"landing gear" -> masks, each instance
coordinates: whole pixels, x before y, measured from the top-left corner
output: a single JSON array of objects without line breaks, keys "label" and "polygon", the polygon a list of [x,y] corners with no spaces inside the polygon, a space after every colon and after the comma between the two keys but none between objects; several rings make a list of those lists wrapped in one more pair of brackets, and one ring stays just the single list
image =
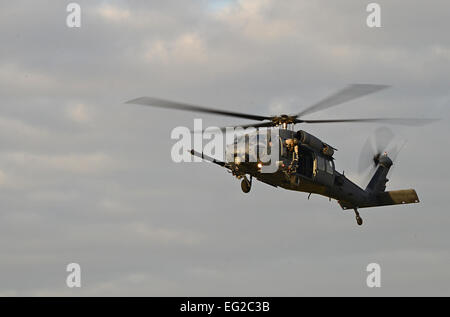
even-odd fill
[{"label": "landing gear", "polygon": [[359,213],[356,208],[354,210],[355,212],[357,224],[361,226],[363,223],[363,222],[362,218],[361,218]]},{"label": "landing gear", "polygon": [[250,176],[250,182],[245,175],[241,182],[241,188],[244,193],[249,193],[251,189],[252,181],[252,176]]}]

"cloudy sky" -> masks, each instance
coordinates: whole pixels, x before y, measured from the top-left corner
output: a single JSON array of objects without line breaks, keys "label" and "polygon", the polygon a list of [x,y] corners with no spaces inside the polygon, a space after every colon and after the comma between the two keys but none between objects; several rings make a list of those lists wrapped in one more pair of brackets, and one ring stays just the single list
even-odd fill
[{"label": "cloudy sky", "polygon": [[[100,295],[199,296],[406,295],[450,295],[450,221],[448,198],[450,170],[448,145],[450,104],[450,3],[446,1],[380,1],[382,28],[368,28],[366,6],[370,1],[277,1],[273,0],[123,1],[78,1],[82,10],[81,28],[66,27],[66,1],[2,1],[0,13],[0,272],[0,295]],[[421,204],[361,210],[365,225],[357,227],[353,212],[343,212],[335,201],[313,195],[309,201],[305,193],[291,192],[254,182],[251,194],[242,194],[239,182],[219,167],[204,163],[173,163],[170,156],[172,129],[177,126],[191,127],[197,115],[123,104],[128,100],[145,95],[186,101],[224,109],[263,114],[294,113],[350,83],[392,84],[388,90],[309,116],[319,118],[405,116],[443,119],[435,124],[419,128],[393,127],[396,134],[408,142],[395,163],[387,189],[416,188]],[[337,148],[336,167],[360,185],[366,177],[356,173],[361,146],[379,125],[373,124],[301,126]],[[370,290],[366,285],[366,266],[373,261],[381,265],[382,288]],[[82,288],[66,288],[66,264],[78,262],[82,269]],[[204,116],[204,124],[219,125],[247,122],[243,120]]]}]

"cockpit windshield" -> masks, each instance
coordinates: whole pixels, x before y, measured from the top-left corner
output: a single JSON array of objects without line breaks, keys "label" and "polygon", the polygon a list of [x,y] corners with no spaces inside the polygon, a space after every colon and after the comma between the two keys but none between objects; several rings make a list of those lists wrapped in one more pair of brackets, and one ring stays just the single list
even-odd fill
[{"label": "cockpit windshield", "polygon": [[271,138],[267,134],[267,129],[261,130],[248,133],[244,134],[244,133],[236,136],[233,143],[227,145],[226,152],[226,158],[228,162],[235,161],[235,157],[237,156],[241,157],[241,161],[245,161],[245,155],[247,155],[251,162],[256,162],[258,157],[264,156],[264,153],[268,153],[266,149],[270,148],[271,144],[268,145],[267,142],[268,137]]}]

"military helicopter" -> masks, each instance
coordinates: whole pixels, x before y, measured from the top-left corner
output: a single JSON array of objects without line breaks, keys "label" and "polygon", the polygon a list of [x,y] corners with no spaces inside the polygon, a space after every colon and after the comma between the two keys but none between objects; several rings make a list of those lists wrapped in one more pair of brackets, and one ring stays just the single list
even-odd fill
[{"label": "military helicopter", "polygon": [[[433,122],[436,119],[410,118],[368,118],[346,119],[322,119],[316,120],[304,119],[303,116],[332,107],[381,90],[390,87],[385,85],[361,84],[353,84],[342,89],[296,114],[288,115],[264,116],[210,108],[184,103],[149,97],[142,97],[128,101],[127,103],[212,114],[253,120],[261,122],[234,126],[245,128],[251,127],[255,128],[278,129],[279,135],[279,157],[277,170],[272,173],[261,173],[262,163],[257,161],[249,162],[248,157],[250,152],[260,145],[257,138],[252,135],[245,135],[249,140],[246,144],[246,152],[242,155],[234,154],[234,160],[221,161],[199,152],[191,150],[191,154],[218,165],[227,169],[236,177],[241,180],[241,188],[244,193],[250,192],[253,178],[270,185],[276,187],[308,193],[308,199],[311,194],[317,194],[337,200],[343,210],[350,209],[355,211],[357,225],[362,225],[363,221],[358,211],[361,208],[403,204],[418,203],[419,199],[414,189],[407,189],[386,191],[387,175],[393,163],[393,158],[388,156],[386,145],[381,141],[377,141],[375,153],[370,154],[373,165],[376,170],[365,189],[362,188],[336,170],[333,156],[336,149],[308,132],[294,129],[296,124],[354,123],[369,122],[378,122],[414,126],[419,126]],[[363,154],[370,152],[370,145],[363,146]]]}]

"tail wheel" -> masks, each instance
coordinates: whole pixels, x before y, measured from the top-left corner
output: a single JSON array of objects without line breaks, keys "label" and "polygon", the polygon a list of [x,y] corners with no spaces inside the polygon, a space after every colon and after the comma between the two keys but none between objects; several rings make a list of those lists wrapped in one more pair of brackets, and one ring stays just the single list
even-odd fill
[{"label": "tail wheel", "polygon": [[250,192],[251,188],[251,184],[249,180],[247,178],[243,178],[245,179],[242,179],[241,184],[241,188],[244,193],[246,193]]},{"label": "tail wheel", "polygon": [[361,217],[359,216],[356,217],[357,224],[361,226],[363,223],[363,221]]},{"label": "tail wheel", "polygon": [[361,218],[359,213],[357,209],[355,207],[354,211],[355,211],[356,220],[358,225],[360,226],[364,223],[363,222],[362,218]]}]

